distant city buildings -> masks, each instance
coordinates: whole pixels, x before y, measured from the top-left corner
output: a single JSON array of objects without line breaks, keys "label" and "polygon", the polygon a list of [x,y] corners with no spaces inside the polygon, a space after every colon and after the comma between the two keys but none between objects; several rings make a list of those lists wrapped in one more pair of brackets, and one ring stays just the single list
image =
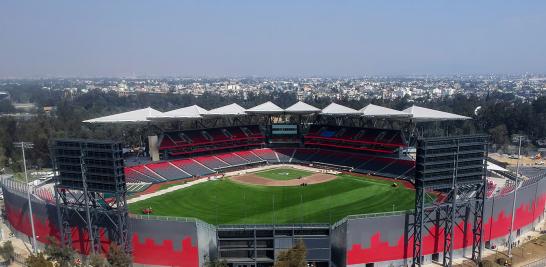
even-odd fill
[{"label": "distant city buildings", "polygon": [[[255,94],[266,93],[274,91],[295,93],[300,100],[310,97],[328,97],[336,99],[386,99],[407,97],[409,99],[431,99],[449,97],[457,94],[482,96],[495,92],[511,94],[523,99],[533,99],[546,93],[546,77],[521,75],[522,76],[469,76],[437,78],[420,77],[406,78],[381,77],[363,78],[293,78],[289,79],[245,78],[226,78],[222,79],[188,78],[142,79],[74,79],[69,82],[63,79],[56,82],[51,80],[42,89],[61,91],[64,97],[69,98],[95,90],[107,92],[114,92],[122,96],[145,93],[150,94],[191,94],[197,96],[209,93],[225,96],[241,96],[245,97],[251,92]],[[0,92],[0,99],[9,98],[9,94]],[[0,90],[2,84],[7,84],[11,81],[0,81]]]}]

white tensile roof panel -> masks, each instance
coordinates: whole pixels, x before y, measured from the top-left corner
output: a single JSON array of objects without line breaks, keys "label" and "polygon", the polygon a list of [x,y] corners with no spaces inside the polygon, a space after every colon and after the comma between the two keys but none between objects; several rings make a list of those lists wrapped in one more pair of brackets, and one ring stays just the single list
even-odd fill
[{"label": "white tensile roof panel", "polygon": [[451,113],[440,111],[422,107],[417,106],[413,106],[408,108],[402,111],[412,115],[412,119],[415,121],[438,121],[459,120],[467,120],[472,118]]},{"label": "white tensile roof panel", "polygon": [[194,105],[186,107],[170,111],[154,116],[147,117],[152,120],[173,119],[196,119],[200,118],[208,112],[204,109],[197,105]]},{"label": "white tensile roof panel", "polygon": [[411,117],[411,114],[404,112],[384,107],[372,104],[370,104],[365,107],[359,110],[361,111],[363,116],[366,117],[381,117],[385,118],[402,117]]},{"label": "white tensile roof panel", "polygon": [[147,108],[141,109],[116,114],[97,118],[92,119],[83,121],[85,123],[134,123],[149,122],[148,117],[153,116],[158,116],[163,113],[150,107]]},{"label": "white tensile roof panel", "polygon": [[262,104],[256,106],[252,108],[246,110],[246,113],[251,114],[278,114],[284,112],[284,110],[270,101],[269,101]]},{"label": "white tensile roof panel", "polygon": [[239,105],[235,103],[227,105],[210,110],[204,115],[209,116],[239,116],[246,115],[245,109]]},{"label": "white tensile roof panel", "polygon": [[335,103],[331,103],[321,111],[322,116],[323,115],[361,115],[361,112],[351,108],[341,105]]},{"label": "white tensile roof panel", "polygon": [[504,168],[489,161],[487,161],[487,170],[498,171],[500,171],[507,172],[508,170]]},{"label": "white tensile roof panel", "polygon": [[298,102],[285,109],[286,114],[287,113],[300,114],[306,114],[317,113],[321,111],[320,109],[301,101]]}]

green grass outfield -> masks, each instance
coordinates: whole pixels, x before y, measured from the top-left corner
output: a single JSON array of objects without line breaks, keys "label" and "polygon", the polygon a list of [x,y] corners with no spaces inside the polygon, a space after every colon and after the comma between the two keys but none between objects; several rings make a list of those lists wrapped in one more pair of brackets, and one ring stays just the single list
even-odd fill
[{"label": "green grass outfield", "polygon": [[340,175],[337,179],[324,183],[306,186],[280,187],[269,187],[240,184],[225,180],[206,182],[128,205],[130,212],[141,215],[144,208],[152,207],[153,215],[191,217],[198,218],[212,224],[249,224],[314,223],[332,223],[348,215],[392,211],[394,206],[394,210],[406,210],[414,207],[414,191],[401,186],[392,187],[392,182],[345,175]]},{"label": "green grass outfield", "polygon": [[312,172],[293,168],[274,168],[276,169],[272,169],[263,171],[259,171],[254,173],[255,174],[262,177],[273,180],[289,180],[296,179],[300,177],[304,177],[313,174]]}]

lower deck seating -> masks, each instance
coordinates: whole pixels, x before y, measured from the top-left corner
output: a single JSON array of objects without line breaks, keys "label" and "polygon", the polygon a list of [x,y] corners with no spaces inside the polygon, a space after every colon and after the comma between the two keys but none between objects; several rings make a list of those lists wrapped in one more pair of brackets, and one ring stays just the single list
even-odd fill
[{"label": "lower deck seating", "polygon": [[202,157],[197,157],[193,159],[195,160],[211,169],[221,169],[225,168],[229,166],[228,164],[213,156],[200,156]]},{"label": "lower deck seating", "polygon": [[309,161],[309,158],[313,156],[319,150],[313,149],[297,149],[297,150],[294,154],[292,162],[297,163],[303,163]]},{"label": "lower deck seating", "polygon": [[149,186],[150,188],[151,183],[127,183],[127,191],[130,193],[140,192],[146,190]]},{"label": "lower deck seating", "polygon": [[153,182],[158,182],[166,180],[166,179],[151,171],[143,165],[136,165],[138,166],[133,166],[128,169],[134,171],[131,173],[134,177],[139,178],[140,181]]},{"label": "lower deck seating", "polygon": [[131,183],[144,182],[149,182],[154,181],[154,180],[147,176],[133,170],[132,168],[126,167],[124,170],[126,181],[127,182]]},{"label": "lower deck seating", "polygon": [[492,181],[488,180],[486,186],[486,197],[491,197],[494,193],[496,188],[496,184]]},{"label": "lower deck seating", "polygon": [[266,148],[224,153],[222,154],[175,160],[169,162],[151,163],[136,166],[126,167],[125,172],[128,182],[151,182],[151,183],[184,178],[206,176],[218,172],[224,172],[245,165],[270,163],[268,164],[283,163],[316,164],[327,165],[360,173],[371,174],[397,178],[411,177],[414,171],[415,161],[393,158],[388,158],[336,150],[331,150],[300,148]]},{"label": "lower deck seating", "polygon": [[206,176],[214,173],[214,171],[196,162],[191,159],[184,159],[180,160],[175,160],[171,162],[173,164],[190,174],[197,177],[200,176]]},{"label": "lower deck seating", "polygon": [[317,150],[308,158],[307,159],[308,161],[315,162],[327,163],[330,162],[330,157],[334,156],[333,153],[330,152],[325,150]]},{"label": "lower deck seating", "polygon": [[264,161],[264,160],[260,158],[250,151],[238,151],[240,152],[235,152],[233,153],[247,160],[251,163],[265,162]]},{"label": "lower deck seating", "polygon": [[289,163],[291,160],[295,149],[275,149],[275,151],[278,157],[279,162],[282,163]]},{"label": "lower deck seating", "polygon": [[227,154],[223,154],[217,155],[218,158],[229,164],[233,166],[236,166],[248,164],[251,162],[246,159],[234,153],[225,153]]},{"label": "lower deck seating", "polygon": [[276,152],[271,149],[267,148],[263,149],[255,149],[253,152],[260,158],[268,162],[269,163],[278,163],[279,161],[278,156],[277,158]]},{"label": "lower deck seating", "polygon": [[147,167],[155,172],[164,178],[168,180],[174,180],[186,178],[190,178],[192,176],[187,173],[179,169],[167,162],[162,162],[160,163],[155,163],[147,164],[146,167]]}]

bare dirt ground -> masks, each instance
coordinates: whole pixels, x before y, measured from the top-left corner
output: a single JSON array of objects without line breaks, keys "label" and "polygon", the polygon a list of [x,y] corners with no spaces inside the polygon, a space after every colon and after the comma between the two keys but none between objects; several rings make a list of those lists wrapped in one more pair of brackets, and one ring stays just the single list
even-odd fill
[{"label": "bare dirt ground", "polygon": [[297,186],[305,183],[309,185],[322,183],[330,181],[337,178],[336,176],[331,174],[317,173],[298,179],[284,180],[275,180],[264,178],[254,174],[250,173],[237,176],[230,177],[229,179],[236,182],[245,184],[267,186]]},{"label": "bare dirt ground", "polygon": [[[506,155],[501,155],[497,153],[490,153],[489,156],[494,159],[514,166],[517,165],[518,159],[511,159]],[[520,164],[524,166],[533,166],[538,162],[544,161],[544,159],[532,159],[527,156],[522,156],[520,159]]]}]

